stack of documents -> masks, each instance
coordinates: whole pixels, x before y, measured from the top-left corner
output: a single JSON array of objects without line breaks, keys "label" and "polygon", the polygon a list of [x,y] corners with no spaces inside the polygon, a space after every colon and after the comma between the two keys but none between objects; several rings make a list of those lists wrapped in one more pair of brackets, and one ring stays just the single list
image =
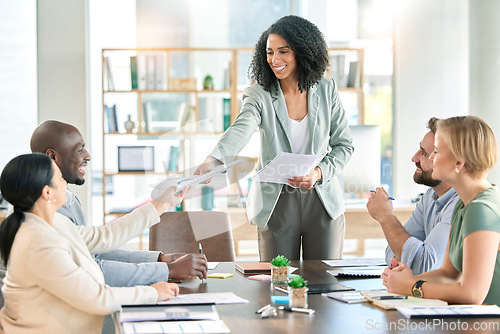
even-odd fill
[{"label": "stack of documents", "polygon": [[347,269],[345,268],[340,268],[332,270],[327,270],[328,273],[334,276],[341,277],[346,277],[369,278],[377,278],[381,276],[385,267],[368,266],[366,267],[351,267]]},{"label": "stack of documents", "polygon": [[326,271],[333,276],[344,277],[371,278],[376,278],[380,276],[387,265],[384,258],[355,258],[353,259],[331,260],[323,260],[324,263],[336,269]]},{"label": "stack of documents", "polygon": [[226,325],[219,317],[214,305],[179,305],[175,306],[155,305],[148,305],[146,306],[123,306],[119,316],[123,329],[125,333],[226,333],[230,332]]},{"label": "stack of documents", "polygon": [[248,300],[239,297],[232,293],[199,293],[197,294],[187,294],[172,298],[171,300],[150,305],[123,305],[117,319],[122,327],[124,333],[146,333],[150,334],[159,333],[229,333],[230,331],[224,322],[220,318],[214,304],[227,304],[248,303]]}]

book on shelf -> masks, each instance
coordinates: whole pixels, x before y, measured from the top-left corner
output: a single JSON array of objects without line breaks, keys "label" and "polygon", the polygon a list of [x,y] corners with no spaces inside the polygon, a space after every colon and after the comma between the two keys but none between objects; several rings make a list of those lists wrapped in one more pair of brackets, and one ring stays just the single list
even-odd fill
[{"label": "book on shelf", "polygon": [[137,54],[136,60],[137,66],[137,89],[142,90],[167,90],[167,85],[166,75],[167,67],[167,60],[166,53],[162,51],[152,51],[146,52],[142,51]]},{"label": "book on shelf", "polygon": [[407,296],[390,293],[385,290],[368,290],[366,291],[361,291],[361,294],[373,304],[383,309],[396,309],[397,307],[410,306],[446,306],[448,302],[436,299],[420,298],[415,297],[411,296]]},{"label": "book on shelf", "polygon": [[104,60],[103,69],[104,67],[103,75],[104,73],[103,83],[104,85],[103,90],[106,91],[115,91],[113,77],[111,70],[110,61],[110,57],[104,57],[103,62]]},{"label": "book on shelf", "polygon": [[153,114],[151,102],[146,102],[144,103],[143,104],[143,113],[142,128],[143,132],[147,133],[151,132],[152,128],[151,129],[152,117],[152,112]]},{"label": "book on shelf", "polygon": [[225,90],[230,89],[231,82],[230,75],[231,61],[229,61],[228,64],[228,66],[224,68],[224,88]]},{"label": "book on shelf", "polygon": [[361,84],[361,65],[359,61],[352,61],[354,62],[350,62],[348,75],[347,80],[347,87],[354,88],[360,88]]},{"label": "book on shelf", "polygon": [[200,121],[199,127],[201,132],[222,132],[224,127],[224,115],[223,117],[224,109],[224,104],[222,96],[213,96],[205,95],[199,97],[198,102],[199,121]]},{"label": "book on shelf", "polygon": [[231,121],[231,102],[230,98],[224,98],[223,101],[223,131],[225,131],[229,128]]},{"label": "book on shelf", "polygon": [[166,54],[163,52],[158,52],[154,54],[155,58],[155,80],[156,78],[155,89],[158,90],[166,90],[167,88],[166,71],[167,67],[166,58]]},{"label": "book on shelf", "polygon": [[118,132],[117,111],[116,105],[112,105],[112,106],[105,105],[105,110],[107,122],[107,128],[108,132]]},{"label": "book on shelf", "polygon": [[131,56],[130,59],[130,65],[131,85],[131,89],[133,90],[137,90],[138,88],[138,81],[137,62],[137,57],[135,56]]},{"label": "book on shelf", "polygon": [[131,66],[131,57],[127,55],[111,55],[104,58],[105,65],[104,77],[105,81],[108,87],[104,87],[106,91],[129,91],[132,89]]},{"label": "book on shelf", "polygon": [[147,56],[146,54],[146,71],[145,69],[146,75],[146,90],[155,90],[156,88],[156,57],[152,55],[148,54]]},{"label": "book on shelf", "polygon": [[182,103],[180,107],[179,115],[178,117],[178,121],[180,128],[181,131],[186,132],[192,132],[196,131],[195,115],[196,111],[194,106],[193,106],[188,103]]},{"label": "book on shelf", "polygon": [[138,52],[137,57],[137,81],[138,79],[137,85],[137,89],[140,90],[146,90],[147,85],[146,60],[146,54],[142,52]]},{"label": "book on shelf", "polygon": [[168,172],[177,172],[178,170],[178,162],[180,154],[179,147],[175,146],[171,145],[173,146],[170,146],[168,164]]},{"label": "book on shelf", "polygon": [[331,78],[335,80],[338,88],[343,88],[347,87],[346,60],[346,55],[331,55],[330,58],[330,72]]}]

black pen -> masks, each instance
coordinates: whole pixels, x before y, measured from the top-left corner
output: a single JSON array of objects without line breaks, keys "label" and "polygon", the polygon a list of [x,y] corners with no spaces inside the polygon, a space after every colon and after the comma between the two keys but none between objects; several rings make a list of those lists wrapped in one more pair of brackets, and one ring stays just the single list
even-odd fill
[{"label": "black pen", "polygon": [[[200,242],[199,244],[199,253],[202,254],[203,254],[202,246]],[[203,277],[202,279],[202,283],[204,283],[205,282]]]},{"label": "black pen", "polygon": [[404,299],[408,299],[408,296],[377,296],[379,297],[374,297],[371,299],[380,300],[387,300]]}]

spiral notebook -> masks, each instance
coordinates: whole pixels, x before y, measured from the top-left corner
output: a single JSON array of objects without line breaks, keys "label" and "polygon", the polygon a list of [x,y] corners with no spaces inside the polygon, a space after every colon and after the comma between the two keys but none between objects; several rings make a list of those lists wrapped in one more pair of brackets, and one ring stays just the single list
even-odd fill
[{"label": "spiral notebook", "polygon": [[359,267],[339,268],[332,270],[327,270],[328,273],[334,276],[339,277],[347,277],[370,278],[376,278],[380,277],[386,267],[376,266],[368,267]]}]

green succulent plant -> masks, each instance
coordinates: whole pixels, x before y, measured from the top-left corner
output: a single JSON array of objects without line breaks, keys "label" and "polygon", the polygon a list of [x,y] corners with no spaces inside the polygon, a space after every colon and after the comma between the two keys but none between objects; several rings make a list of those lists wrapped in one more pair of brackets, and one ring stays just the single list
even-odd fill
[{"label": "green succulent plant", "polygon": [[289,286],[293,288],[302,288],[307,286],[307,281],[304,280],[301,276],[297,275],[297,276],[292,277],[290,281],[288,283]]},{"label": "green succulent plant", "polygon": [[271,264],[278,267],[284,266],[288,266],[290,265],[290,261],[285,257],[282,255],[277,255],[271,262]]},{"label": "green succulent plant", "polygon": [[208,89],[210,90],[214,88],[213,85],[214,85],[213,81],[213,77],[210,75],[206,75],[203,82],[203,87],[204,89]]}]

